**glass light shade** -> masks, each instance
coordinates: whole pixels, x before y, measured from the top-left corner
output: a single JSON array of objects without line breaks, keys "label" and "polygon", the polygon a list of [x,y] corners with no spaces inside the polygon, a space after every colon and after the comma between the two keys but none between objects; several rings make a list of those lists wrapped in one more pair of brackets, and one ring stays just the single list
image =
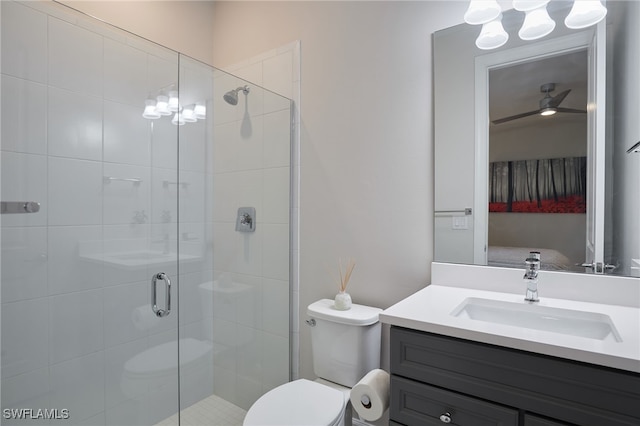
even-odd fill
[{"label": "glass light shade", "polygon": [[170,91],[169,93],[168,106],[168,110],[172,112],[178,112],[179,110],[179,103],[178,92],[176,91]]},{"label": "glass light shade", "polygon": [[525,12],[531,10],[539,8],[548,4],[550,0],[513,0],[513,6],[516,10]]},{"label": "glass light shade", "polygon": [[502,17],[500,14],[498,18],[490,22],[483,24],[481,32],[476,41],[476,45],[479,49],[486,50],[494,49],[500,47],[506,43],[509,37],[509,36],[502,25]]},{"label": "glass light shade", "polygon": [[164,95],[157,96],[156,110],[160,115],[165,116],[171,115],[171,113],[168,109],[168,97]]},{"label": "glass light shade", "polygon": [[176,112],[171,122],[175,125],[179,125],[180,126],[185,125],[185,121],[182,113],[180,112]]},{"label": "glass light shade", "polygon": [[554,108],[548,107],[549,108],[545,108],[540,111],[540,115],[545,116],[549,116],[553,115],[558,111]]},{"label": "glass light shade", "polygon": [[194,105],[188,105],[190,106],[185,106],[182,112],[182,116],[184,121],[187,122],[195,122],[198,120],[197,119],[194,112]]},{"label": "glass light shade", "polygon": [[519,37],[523,40],[535,40],[544,37],[553,31],[556,24],[550,17],[546,8],[546,5],[526,12],[524,22],[518,33]]},{"label": "glass light shade", "polygon": [[565,25],[571,29],[581,29],[595,24],[602,20],[607,15],[607,8],[601,4],[600,0],[576,0],[571,10],[565,19]]},{"label": "glass light shade", "polygon": [[194,111],[195,118],[199,120],[206,119],[206,107],[204,103],[202,102],[198,102],[195,106]]},{"label": "glass light shade", "polygon": [[158,119],[162,116],[157,112],[156,107],[156,101],[152,99],[147,99],[145,102],[145,108],[143,113],[142,116],[147,119]]},{"label": "glass light shade", "polygon": [[466,23],[474,25],[483,24],[495,20],[501,13],[501,8],[496,0],[471,0],[468,9],[464,15],[464,19]]}]

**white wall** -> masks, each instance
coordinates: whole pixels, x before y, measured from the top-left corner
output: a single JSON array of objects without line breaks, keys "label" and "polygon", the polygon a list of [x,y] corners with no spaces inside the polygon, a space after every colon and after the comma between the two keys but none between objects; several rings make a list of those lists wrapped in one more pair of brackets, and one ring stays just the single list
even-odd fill
[{"label": "white wall", "polygon": [[[294,40],[301,40],[301,88],[300,315],[303,321],[306,317],[306,306],[317,299],[333,297],[338,290],[330,275],[336,274],[338,258],[354,257],[357,263],[349,290],[355,302],[385,308],[428,284],[432,251],[432,100],[431,35],[434,31],[460,22],[467,5],[463,2],[216,2],[214,26],[214,63],[221,68]],[[303,325],[300,335],[302,377],[313,377],[309,334]]]},{"label": "white wall", "polygon": [[213,17],[214,1],[206,1],[174,0],[164,1],[98,1],[76,0],[61,0],[60,2],[118,27],[209,64],[213,62],[212,52],[213,38]]},{"label": "white wall", "polygon": [[637,54],[640,44],[640,29],[636,23],[640,16],[640,2],[615,2],[611,17],[619,24],[617,31],[607,34],[617,40],[626,36],[627,43],[615,43],[613,54],[614,75],[611,79],[614,88],[613,125],[614,132],[613,155],[614,170],[612,186],[613,212],[613,251],[614,259],[619,260],[622,274],[640,277],[640,209],[640,154],[626,154],[626,150],[640,140],[640,123],[638,119],[640,108],[638,100],[640,96],[640,84],[638,77],[640,70],[640,60]]}]

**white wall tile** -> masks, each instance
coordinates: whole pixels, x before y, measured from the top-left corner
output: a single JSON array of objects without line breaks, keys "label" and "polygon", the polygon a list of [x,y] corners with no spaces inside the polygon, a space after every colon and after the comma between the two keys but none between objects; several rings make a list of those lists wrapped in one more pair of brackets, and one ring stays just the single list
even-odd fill
[{"label": "white wall tile", "polygon": [[180,222],[187,223],[201,223],[205,221],[205,202],[209,200],[205,191],[205,179],[209,176],[199,172],[182,171],[182,169],[179,174],[179,180],[180,184],[179,191],[179,200]]},{"label": "white wall tile", "polygon": [[3,303],[2,308],[2,379],[45,367],[48,363],[48,305],[46,297],[26,301],[10,303]]},{"label": "white wall tile", "polygon": [[142,117],[143,107],[134,107],[109,101],[104,101],[104,161],[109,162],[147,166],[151,166],[151,121]]},{"label": "white wall tile", "polygon": [[215,222],[213,225],[213,260],[215,268],[220,271],[232,271],[235,255],[235,241],[236,235],[235,226],[235,222]]},{"label": "white wall tile", "polygon": [[103,91],[103,41],[102,37],[91,32],[55,18],[49,17],[49,53],[48,57],[49,65],[49,84],[57,87],[102,97]]},{"label": "white wall tile", "polygon": [[102,123],[102,100],[96,97],[84,95],[79,93],[50,87],[48,101],[48,150],[50,155],[98,161],[102,160],[102,136],[103,132]]},{"label": "white wall tile", "polygon": [[239,138],[236,137],[235,149],[236,161],[236,171],[261,169],[263,166],[262,156],[263,142],[263,116],[254,116],[250,117],[246,116],[239,124],[239,128],[236,128],[236,132],[239,134]]},{"label": "white wall tile", "polygon": [[262,330],[284,337],[289,337],[289,316],[290,308],[289,285],[288,281],[274,280],[263,278],[262,305]]},{"label": "white wall tile", "polygon": [[228,401],[233,402],[236,398],[236,377],[235,370],[230,370],[214,364],[213,372],[214,376],[213,386],[214,390],[214,394]]},{"label": "white wall tile", "polygon": [[262,287],[261,278],[257,276],[238,274],[233,274],[234,284],[238,291],[236,303],[236,320],[238,324],[255,329],[259,328],[262,321],[262,308],[261,304],[262,292]]},{"label": "white wall tile", "polygon": [[179,127],[171,124],[171,117],[164,117],[160,119],[152,120],[149,125],[150,129],[150,135],[152,159],[152,165],[159,168],[172,169],[176,170],[178,166],[178,133]]},{"label": "white wall tile", "polygon": [[198,287],[205,282],[200,272],[195,273],[184,274],[179,276],[179,303],[180,321],[181,325],[197,322],[203,318],[204,314],[203,309],[208,309],[212,305],[200,302],[206,297],[210,297],[211,293]]},{"label": "white wall tile", "polygon": [[103,349],[103,303],[101,290],[93,290],[91,291],[81,292],[51,297],[49,318],[50,328],[49,344],[50,350],[50,363],[56,363],[85,355]]},{"label": "white wall tile", "polygon": [[207,122],[200,119],[197,123],[186,123],[186,125],[178,127],[180,155],[179,154],[180,169],[190,171],[205,172],[205,162],[206,130]]},{"label": "white wall tile", "polygon": [[34,81],[47,83],[47,19],[45,15],[30,8],[15,2],[1,2],[3,23],[1,30],[2,73],[8,74]]},{"label": "white wall tile", "polygon": [[271,58],[265,59],[263,63],[263,80],[264,86],[277,93],[288,98],[293,97],[291,92],[293,77],[293,51],[288,51]]},{"label": "white wall tile", "polygon": [[238,325],[237,332],[243,342],[237,353],[238,357],[237,361],[238,375],[248,379],[260,383],[262,379],[262,372],[263,368],[270,368],[269,365],[262,366],[262,342],[260,332],[254,328],[246,327]]},{"label": "white wall tile", "polygon": [[152,311],[149,298],[149,282],[146,281],[106,288],[103,290],[104,310],[105,314],[104,321],[104,341],[105,347],[110,347],[127,342],[142,339],[161,324],[161,320]]},{"label": "white wall tile", "polygon": [[262,272],[264,277],[287,281],[289,280],[289,229],[288,225],[272,224],[263,224],[262,228],[264,229],[262,247],[263,254],[262,259]]},{"label": "white wall tile", "polygon": [[143,52],[137,49],[119,42],[105,38],[104,41],[104,98],[137,107],[142,111],[144,109],[145,101],[149,94],[146,88],[147,80],[147,55]]},{"label": "white wall tile", "polygon": [[259,397],[262,396],[262,383],[259,381],[255,381],[245,377],[242,373],[237,376],[237,391],[235,404],[247,411]]},{"label": "white wall tile", "polygon": [[171,86],[177,87],[178,79],[178,53],[163,51],[161,57],[151,53],[147,54],[147,80],[146,91],[153,94],[159,94],[161,90],[167,91],[172,90]]},{"label": "white wall tile", "polygon": [[264,115],[263,147],[264,168],[290,166],[291,150],[290,152],[291,140],[290,132],[291,124],[291,119],[289,109]]},{"label": "white wall tile", "polygon": [[235,372],[237,364],[236,354],[237,340],[236,323],[227,321],[214,317],[213,322],[214,366],[218,366]]},{"label": "white wall tile", "polygon": [[43,368],[9,378],[2,378],[2,409],[9,408],[21,408],[50,407],[49,398],[49,368]]},{"label": "white wall tile", "polygon": [[118,180],[103,180],[103,224],[130,224],[135,222],[136,212],[144,212],[148,217],[151,213],[150,195],[151,181],[151,168],[146,167],[117,164],[105,163],[103,167],[104,176],[122,179],[141,179],[140,183]]},{"label": "white wall tile", "polygon": [[151,178],[151,213],[150,217],[151,223],[157,224],[168,223],[176,223],[178,215],[177,205],[178,199],[178,188],[176,184],[178,181],[178,171],[175,169],[167,169],[153,168]]},{"label": "white wall tile", "polygon": [[38,154],[46,154],[47,148],[47,134],[46,130],[47,116],[47,95],[46,86],[25,80],[12,77],[2,74],[2,100],[2,150]]},{"label": "white wall tile", "polygon": [[260,221],[266,223],[271,223],[288,224],[290,213],[290,169],[286,167],[265,169],[263,173],[263,209]]},{"label": "white wall tile", "polygon": [[124,377],[125,373],[125,363],[148,348],[146,338],[129,342],[124,344],[109,348],[105,352],[105,408],[108,410],[120,404],[128,399],[144,396],[149,388],[143,379],[138,380],[134,377],[130,380]]},{"label": "white wall tile", "polygon": [[40,203],[40,212],[29,214],[3,215],[2,220],[2,226],[45,226],[47,222],[48,203],[47,190],[48,185],[47,178],[47,160],[45,156],[30,154],[23,154],[7,152],[2,153],[0,172],[2,184],[1,192],[3,201],[32,201]]},{"label": "white wall tile", "polygon": [[77,225],[100,224],[102,220],[102,163],[90,161],[49,157],[48,165],[49,187],[49,225]]},{"label": "white wall tile", "polygon": [[240,274],[262,276],[262,268],[263,258],[270,256],[263,252],[263,242],[264,226],[256,226],[256,230],[250,233],[236,232],[235,241],[235,256],[232,269],[235,272]]},{"label": "white wall tile", "polygon": [[47,265],[48,261],[47,232],[46,227],[26,227],[22,228],[6,228],[2,230],[1,242],[2,252],[2,292],[1,296],[4,303],[46,296],[47,292]]},{"label": "white wall tile", "polygon": [[104,411],[104,353],[100,351],[90,355],[54,365],[50,367],[51,381],[51,393],[50,402],[52,407],[63,407],[68,409],[71,416],[76,419],[86,419]]},{"label": "white wall tile", "polygon": [[[139,252],[147,249],[149,245],[150,225],[147,223],[145,224],[111,225],[103,227],[104,240],[102,242],[105,257],[118,256],[125,256],[129,253]],[[147,272],[146,264],[139,267],[123,267],[116,262],[107,260],[103,265],[104,279],[104,285],[109,286],[146,280],[149,278]],[[148,218],[151,212],[146,211]]]},{"label": "white wall tile", "polygon": [[273,388],[289,381],[289,342],[288,338],[277,336],[267,333],[262,333],[262,347],[263,365],[268,365],[269,368],[263,368],[263,383],[269,387]]},{"label": "white wall tile", "polygon": [[[49,226],[48,231],[48,244],[49,260],[48,265],[49,295],[55,295],[99,288],[103,285],[102,262],[102,228],[98,226]],[[83,246],[88,248],[83,250]]]}]

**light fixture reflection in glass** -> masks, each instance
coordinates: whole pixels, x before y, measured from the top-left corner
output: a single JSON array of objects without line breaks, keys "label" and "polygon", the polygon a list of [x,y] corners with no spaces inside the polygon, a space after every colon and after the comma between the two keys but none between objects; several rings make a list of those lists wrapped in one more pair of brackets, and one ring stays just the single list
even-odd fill
[{"label": "light fixture reflection in glass", "polygon": [[178,92],[174,90],[173,90],[169,92],[168,106],[168,110],[171,112],[178,112],[179,110],[179,103]]},{"label": "light fixture reflection in glass", "polygon": [[180,112],[176,112],[171,122],[172,122],[172,124],[181,126],[186,124],[184,123],[186,123],[184,119],[183,114]]},{"label": "light fixture reflection in glass", "polygon": [[143,113],[142,116],[147,119],[158,119],[162,116],[157,112],[156,107],[156,100],[152,99],[147,99],[145,102],[145,108]]},{"label": "light fixture reflection in glass", "polygon": [[556,25],[554,21],[550,18],[545,4],[540,7],[526,11],[524,22],[518,33],[519,37],[523,40],[535,40],[543,37],[552,32]]},{"label": "light fixture reflection in glass", "polygon": [[490,22],[483,24],[481,32],[476,41],[476,45],[479,49],[486,50],[494,49],[500,47],[506,43],[509,37],[502,24],[502,15],[499,15],[497,18]]},{"label": "light fixture reflection in glass", "polygon": [[575,0],[572,8],[565,20],[565,25],[571,29],[581,29],[595,24],[601,21],[607,15],[607,10],[605,6],[603,6],[600,0]]},{"label": "light fixture reflection in glass", "polygon": [[195,118],[199,120],[206,119],[206,107],[204,103],[205,102],[199,102],[195,104],[194,112]]},{"label": "light fixture reflection in glass", "polygon": [[464,19],[466,23],[474,25],[484,24],[497,18],[501,13],[501,8],[496,0],[471,0],[468,9],[464,15]]},{"label": "light fixture reflection in glass", "polygon": [[182,117],[185,123],[186,122],[192,123],[197,121],[197,119],[194,112],[195,105],[191,104],[193,105],[185,106],[182,112]]},{"label": "light fixture reflection in glass", "polygon": [[157,96],[156,110],[160,115],[165,116],[171,115],[171,113],[168,109],[168,98],[165,94],[161,94]]}]

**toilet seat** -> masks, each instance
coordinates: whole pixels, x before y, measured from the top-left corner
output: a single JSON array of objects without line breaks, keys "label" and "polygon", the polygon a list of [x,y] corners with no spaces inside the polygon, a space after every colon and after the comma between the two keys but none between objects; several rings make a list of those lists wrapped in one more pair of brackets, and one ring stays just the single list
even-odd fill
[{"label": "toilet seat", "polygon": [[248,411],[243,424],[245,426],[269,425],[280,426],[333,426],[341,423],[346,404],[343,392],[315,382],[304,379],[299,379],[277,387],[268,392],[258,399]]}]

